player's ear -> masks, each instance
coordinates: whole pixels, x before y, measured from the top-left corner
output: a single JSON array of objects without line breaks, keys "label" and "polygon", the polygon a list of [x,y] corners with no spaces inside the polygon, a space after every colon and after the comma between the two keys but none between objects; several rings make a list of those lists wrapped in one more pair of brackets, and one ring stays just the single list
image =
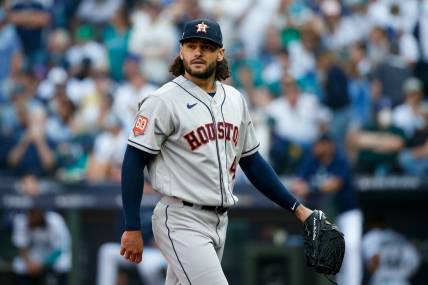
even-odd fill
[{"label": "player's ear", "polygon": [[184,57],[183,56],[182,49],[182,45],[180,45],[179,54],[181,60],[183,60]]},{"label": "player's ear", "polygon": [[223,60],[224,56],[224,48],[221,48],[218,53],[217,56],[217,61],[219,62]]}]

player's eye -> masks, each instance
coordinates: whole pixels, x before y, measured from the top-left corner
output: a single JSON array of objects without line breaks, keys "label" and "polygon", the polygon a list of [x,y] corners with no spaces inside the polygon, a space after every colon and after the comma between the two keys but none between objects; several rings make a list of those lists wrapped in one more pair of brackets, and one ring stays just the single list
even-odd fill
[{"label": "player's eye", "polygon": [[215,47],[209,44],[204,44],[202,47],[203,50],[206,51],[213,52],[215,49]]}]

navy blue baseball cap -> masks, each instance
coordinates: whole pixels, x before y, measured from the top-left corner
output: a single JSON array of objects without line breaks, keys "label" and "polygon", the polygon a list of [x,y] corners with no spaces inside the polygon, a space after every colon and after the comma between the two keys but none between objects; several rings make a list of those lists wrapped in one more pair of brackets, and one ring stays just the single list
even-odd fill
[{"label": "navy blue baseball cap", "polygon": [[204,19],[200,18],[201,19],[196,19],[186,22],[184,27],[184,31],[180,40],[180,44],[187,40],[192,39],[202,39],[210,41],[217,45],[221,47],[223,46],[222,39],[222,35],[220,27],[218,23],[212,20],[208,19]]}]

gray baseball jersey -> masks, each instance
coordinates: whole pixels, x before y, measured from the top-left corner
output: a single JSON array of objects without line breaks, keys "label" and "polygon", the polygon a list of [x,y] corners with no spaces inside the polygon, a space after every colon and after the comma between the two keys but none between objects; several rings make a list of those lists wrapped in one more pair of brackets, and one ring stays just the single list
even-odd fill
[{"label": "gray baseball jersey", "polygon": [[182,76],[164,85],[142,101],[132,131],[128,140],[128,144],[149,153],[158,154],[149,166],[149,172],[154,189],[164,195],[176,197],[185,201],[200,205],[231,206],[237,202],[237,198],[233,193],[235,170],[240,158],[255,153],[258,149],[259,145],[246,103],[242,95],[232,87],[216,81],[216,94],[212,97],[191,81]]}]

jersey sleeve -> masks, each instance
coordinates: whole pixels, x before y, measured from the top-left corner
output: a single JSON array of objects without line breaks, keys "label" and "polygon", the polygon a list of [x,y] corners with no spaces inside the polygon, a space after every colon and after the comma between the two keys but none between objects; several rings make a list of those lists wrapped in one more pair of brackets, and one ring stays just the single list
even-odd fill
[{"label": "jersey sleeve", "polygon": [[143,100],[141,104],[133,125],[130,135],[128,139],[128,144],[139,149],[152,154],[156,154],[160,152],[161,147],[169,135],[173,132],[174,128],[169,110],[165,102],[157,95],[152,95]]},{"label": "jersey sleeve", "polygon": [[256,133],[253,122],[249,113],[248,107],[244,100],[243,99],[244,105],[243,125],[244,124],[243,144],[241,157],[245,157],[250,155],[253,154],[258,151],[260,144],[257,138]]}]

